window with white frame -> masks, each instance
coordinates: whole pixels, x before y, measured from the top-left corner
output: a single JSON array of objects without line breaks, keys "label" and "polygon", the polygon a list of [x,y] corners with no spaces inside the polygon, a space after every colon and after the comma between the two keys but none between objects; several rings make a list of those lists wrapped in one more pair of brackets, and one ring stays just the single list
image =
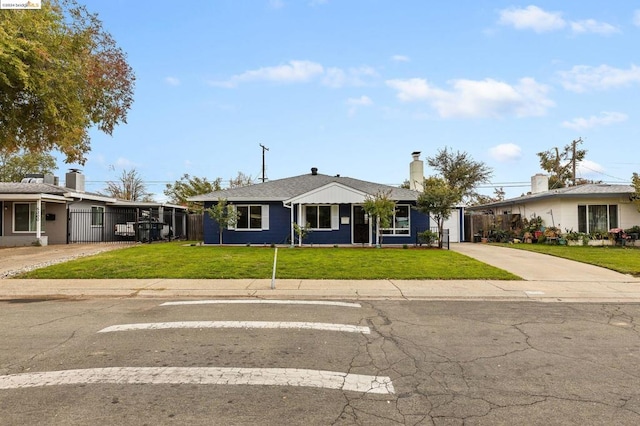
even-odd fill
[{"label": "window with white frame", "polygon": [[330,205],[306,205],[305,208],[305,223],[308,224],[311,229],[332,229],[332,223],[331,218],[332,214],[332,210]]},{"label": "window with white frame", "polygon": [[[37,217],[38,213],[37,208],[37,203],[32,202],[30,203],[14,203],[14,232],[36,232],[37,226]],[[41,222],[41,226],[40,228],[41,232],[45,232],[45,222],[43,219],[45,215],[45,203],[41,203],[42,212],[40,212]]]},{"label": "window with white frame", "polygon": [[614,204],[615,205],[578,205],[578,231],[586,233],[599,232],[605,232],[610,229],[618,227],[618,206]]},{"label": "window with white frame", "polygon": [[92,206],[91,209],[91,226],[96,227],[102,227],[104,223],[104,217],[105,207],[103,206]]},{"label": "window with white frame", "polygon": [[268,205],[239,205],[234,208],[236,208],[237,220],[235,226],[235,230],[267,230],[269,221],[268,212]]},{"label": "window with white frame", "polygon": [[389,228],[385,228],[381,230],[383,235],[410,235],[410,205],[396,205],[394,213],[391,219],[391,225]]},{"label": "window with white frame", "polygon": [[313,230],[335,230],[339,229],[339,205],[304,205],[302,212],[302,221],[306,224]]}]

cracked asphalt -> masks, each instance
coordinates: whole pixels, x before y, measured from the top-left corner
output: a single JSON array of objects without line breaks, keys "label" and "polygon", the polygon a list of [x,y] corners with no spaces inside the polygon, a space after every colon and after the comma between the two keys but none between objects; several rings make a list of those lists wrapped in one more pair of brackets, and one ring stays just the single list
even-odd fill
[{"label": "cracked asphalt", "polygon": [[[163,306],[164,299],[92,299],[0,302],[0,329],[4,343],[0,348],[0,374],[120,368],[135,374],[135,369],[154,367],[165,368],[308,369],[390,378],[395,393],[381,394],[299,386],[195,384],[191,382],[159,384],[94,383],[0,390],[0,412],[4,424],[33,424],[35,420],[53,425],[82,424],[120,424],[143,425],[169,424],[280,425],[284,422],[295,425],[633,425],[640,424],[640,344],[638,324],[640,304],[457,301],[360,301],[361,309],[319,305],[233,304]],[[339,323],[371,328],[370,334],[310,329],[176,329],[99,333],[103,328],[120,324],[207,320]]]}]

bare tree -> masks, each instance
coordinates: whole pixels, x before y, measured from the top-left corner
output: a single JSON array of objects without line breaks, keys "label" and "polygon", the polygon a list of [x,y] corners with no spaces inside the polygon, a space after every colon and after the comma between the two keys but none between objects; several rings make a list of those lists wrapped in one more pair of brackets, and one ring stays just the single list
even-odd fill
[{"label": "bare tree", "polygon": [[246,175],[242,172],[238,172],[238,173],[236,177],[229,180],[229,188],[235,188],[239,187],[248,186],[254,184],[253,178],[249,175]]},{"label": "bare tree", "polygon": [[152,194],[147,191],[146,186],[140,175],[135,168],[130,170],[123,170],[122,173],[117,181],[108,181],[107,184],[104,195],[116,198],[122,200],[132,201],[151,202],[153,201]]}]

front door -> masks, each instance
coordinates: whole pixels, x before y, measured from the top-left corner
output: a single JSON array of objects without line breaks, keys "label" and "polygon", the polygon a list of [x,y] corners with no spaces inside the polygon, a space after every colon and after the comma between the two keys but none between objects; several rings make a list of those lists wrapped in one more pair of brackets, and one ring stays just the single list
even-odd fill
[{"label": "front door", "polygon": [[369,228],[368,217],[365,212],[363,207],[357,205],[353,207],[353,244],[368,244],[370,241]]}]

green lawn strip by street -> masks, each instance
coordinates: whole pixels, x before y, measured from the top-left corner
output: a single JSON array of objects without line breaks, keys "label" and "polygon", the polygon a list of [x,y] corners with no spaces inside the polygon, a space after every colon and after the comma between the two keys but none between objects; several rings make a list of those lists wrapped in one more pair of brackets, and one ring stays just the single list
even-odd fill
[{"label": "green lawn strip by street", "polygon": [[607,246],[572,246],[540,244],[499,244],[499,245],[517,249],[532,251],[564,258],[594,265],[610,269],[622,273],[636,276],[640,276],[640,249],[631,247]]},{"label": "green lawn strip by street", "polygon": [[[188,279],[271,279],[274,249],[269,247],[221,247],[186,245],[182,243],[162,243],[141,245],[107,252],[31,271],[14,278],[69,279],[165,278]],[[435,249],[369,248],[332,248],[305,247],[299,248],[279,247],[276,278],[284,279],[471,279],[518,280],[517,276],[455,252]]]}]

